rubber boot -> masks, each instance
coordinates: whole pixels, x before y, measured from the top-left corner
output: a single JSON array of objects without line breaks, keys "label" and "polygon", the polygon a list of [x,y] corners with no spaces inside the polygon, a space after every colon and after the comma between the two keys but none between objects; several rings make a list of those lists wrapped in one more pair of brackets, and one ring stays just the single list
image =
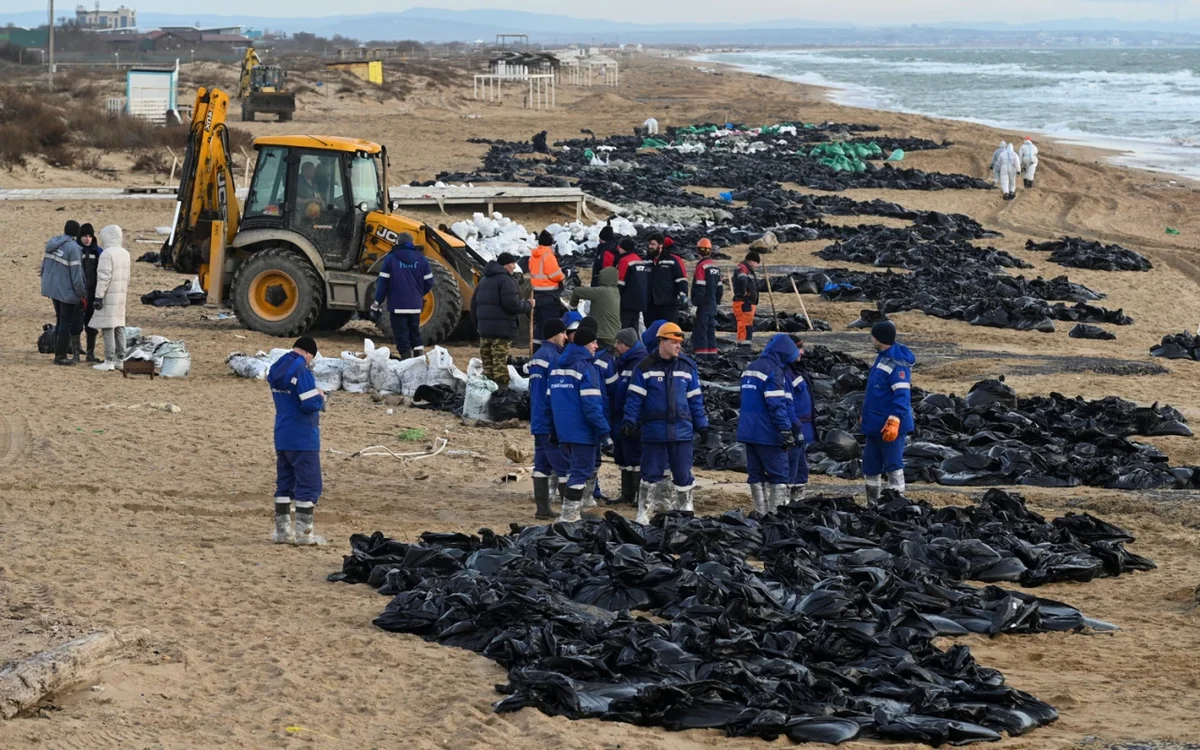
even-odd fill
[{"label": "rubber boot", "polygon": [[557,483],[557,497],[560,507],[565,500],[567,484],[567,480],[565,479],[559,479]]},{"label": "rubber boot", "polygon": [[872,505],[877,504],[880,498],[882,477],[879,475],[865,475],[866,497],[868,505]]},{"label": "rubber boot", "polygon": [[628,502],[630,483],[630,476],[631,472],[625,469],[621,469],[621,487],[619,496],[615,498],[606,498],[605,503],[608,505],[614,505]]},{"label": "rubber boot", "polygon": [[325,539],[313,533],[314,524],[313,515],[315,507],[313,503],[297,501],[296,506],[294,545],[299,546],[313,546],[325,544]]},{"label": "rubber boot", "polygon": [[762,483],[755,483],[749,485],[750,492],[753,506],[753,510],[761,515],[765,515],[768,511],[766,497],[766,485]]},{"label": "rubber boot", "polygon": [[583,490],[583,508],[589,509],[597,507],[597,502],[593,493],[598,478],[594,476],[588,479]]},{"label": "rubber boot", "polygon": [[784,484],[774,484],[769,486],[768,504],[772,513],[774,513],[788,504],[790,491],[788,485]]},{"label": "rubber boot", "polygon": [[906,487],[905,482],[905,477],[903,469],[888,472],[887,479],[887,489],[892,489],[900,494],[904,493]]},{"label": "rubber boot", "polygon": [[630,493],[628,502],[632,506],[638,505],[638,498],[640,489],[642,473],[640,468],[630,471]]},{"label": "rubber boot", "polygon": [[69,334],[62,334],[56,333],[55,346],[55,357],[53,361],[54,365],[70,366],[76,363],[68,357],[70,347],[70,338]]},{"label": "rubber boot", "polygon": [[604,493],[599,483],[598,474],[592,480],[592,487],[591,496],[594,501],[590,507],[595,507],[597,502],[603,502],[606,504],[610,504],[610,499]]},{"label": "rubber boot", "polygon": [[291,518],[291,499],[287,497],[275,497],[274,514],[275,528],[271,538],[275,544],[292,544],[294,539]]},{"label": "rubber boot", "polygon": [[655,485],[640,481],[638,493],[638,510],[635,522],[645,525],[650,523],[655,511]]},{"label": "rubber boot", "polygon": [[76,334],[71,338],[72,358],[76,365],[80,362],[83,351],[80,334]]},{"label": "rubber boot", "polygon": [[558,519],[558,522],[577,522],[581,520],[581,509],[583,502],[583,488],[574,488],[566,487],[563,496],[562,512]]},{"label": "rubber boot", "polygon": [[796,503],[804,500],[807,489],[807,484],[798,484],[790,486],[790,503]]},{"label": "rubber boot", "polygon": [[95,329],[88,329],[86,332],[86,354],[85,361],[89,363],[98,363],[102,361],[95,356],[95,347],[98,331]]},{"label": "rubber boot", "polygon": [[553,519],[555,517],[550,506],[550,477],[533,477],[533,484],[535,504],[536,508],[535,513],[535,518],[543,520]]},{"label": "rubber boot", "polygon": [[680,489],[676,486],[675,494],[674,510],[690,512],[694,512],[694,508],[692,492],[692,488],[684,489]]}]

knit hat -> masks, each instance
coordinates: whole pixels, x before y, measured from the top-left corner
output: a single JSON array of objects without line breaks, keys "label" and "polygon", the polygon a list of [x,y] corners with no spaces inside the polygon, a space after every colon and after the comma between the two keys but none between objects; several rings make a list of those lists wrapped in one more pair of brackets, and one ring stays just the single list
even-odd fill
[{"label": "knit hat", "polygon": [[756,251],[749,251],[745,257],[745,261],[752,262],[761,263],[761,258],[760,254]]},{"label": "knit hat", "polygon": [[897,333],[895,325],[891,320],[884,320],[874,324],[871,329],[871,334],[874,339],[880,343],[889,346],[895,343]]},{"label": "knit hat", "polygon": [[599,231],[599,239],[602,241],[609,241],[613,239],[614,235],[614,231],[611,225],[606,225]]},{"label": "knit hat", "polygon": [[92,237],[93,245],[96,243],[96,234],[93,225],[89,223],[85,223],[80,226],[78,237],[79,240],[84,236],[88,236]]},{"label": "knit hat", "polygon": [[629,237],[625,237],[620,241],[618,246],[623,250],[628,252],[632,252],[636,251],[636,244],[633,238]]},{"label": "knit hat", "polygon": [[538,242],[540,246],[552,247],[554,243],[554,237],[546,230],[542,230],[538,236]]},{"label": "knit hat", "polygon": [[584,346],[597,340],[596,332],[592,329],[581,326],[576,332],[574,338],[573,343],[580,346]]},{"label": "knit hat", "polygon": [[638,335],[635,329],[631,328],[623,328],[616,335],[615,340],[631,348],[635,346],[639,339]]},{"label": "knit hat", "polygon": [[499,265],[506,266],[517,262],[517,256],[507,252],[503,252],[498,255],[496,260]]},{"label": "knit hat", "polygon": [[579,324],[579,328],[588,328],[594,332],[598,332],[598,321],[594,318],[590,316],[582,318]]},{"label": "knit hat", "polygon": [[78,237],[80,230],[80,226],[78,222],[74,220],[69,220],[65,222],[63,233],[70,237]]},{"label": "knit hat", "polygon": [[551,318],[544,321],[542,328],[542,339],[547,340],[565,332],[565,326],[561,319],[555,318]]},{"label": "knit hat", "polygon": [[314,339],[305,335],[296,340],[293,346],[294,349],[299,349],[308,353],[315,357],[318,353],[318,348]]}]

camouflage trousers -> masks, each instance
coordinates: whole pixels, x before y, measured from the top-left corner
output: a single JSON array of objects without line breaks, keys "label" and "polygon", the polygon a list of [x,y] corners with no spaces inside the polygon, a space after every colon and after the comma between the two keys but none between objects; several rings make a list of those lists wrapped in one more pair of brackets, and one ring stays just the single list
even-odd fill
[{"label": "camouflage trousers", "polygon": [[508,339],[494,338],[482,338],[480,345],[480,354],[484,376],[497,383],[500,387],[505,388],[509,386],[509,376],[507,368],[507,359],[512,342]]}]

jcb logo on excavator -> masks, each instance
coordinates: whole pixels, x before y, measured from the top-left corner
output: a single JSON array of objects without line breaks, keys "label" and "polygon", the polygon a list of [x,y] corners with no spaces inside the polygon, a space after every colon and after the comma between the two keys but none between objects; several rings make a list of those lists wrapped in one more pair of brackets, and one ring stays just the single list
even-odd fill
[{"label": "jcb logo on excavator", "polygon": [[398,241],[398,233],[381,225],[375,233],[376,237],[381,239],[394,246]]},{"label": "jcb logo on excavator", "polygon": [[224,171],[218,171],[217,176],[217,193],[218,205],[220,213],[220,217],[223,221],[227,219],[227,185]]}]

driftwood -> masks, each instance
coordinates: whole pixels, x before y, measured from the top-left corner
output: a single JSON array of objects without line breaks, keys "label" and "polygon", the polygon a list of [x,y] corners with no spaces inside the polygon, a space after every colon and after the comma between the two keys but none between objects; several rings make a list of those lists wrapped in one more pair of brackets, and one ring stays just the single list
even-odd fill
[{"label": "driftwood", "polygon": [[144,630],[125,633],[104,631],[65,643],[49,650],[38,653],[0,671],[0,719],[8,720],[35,707],[46,698],[95,677],[99,671],[119,661],[144,644],[149,634]]}]

